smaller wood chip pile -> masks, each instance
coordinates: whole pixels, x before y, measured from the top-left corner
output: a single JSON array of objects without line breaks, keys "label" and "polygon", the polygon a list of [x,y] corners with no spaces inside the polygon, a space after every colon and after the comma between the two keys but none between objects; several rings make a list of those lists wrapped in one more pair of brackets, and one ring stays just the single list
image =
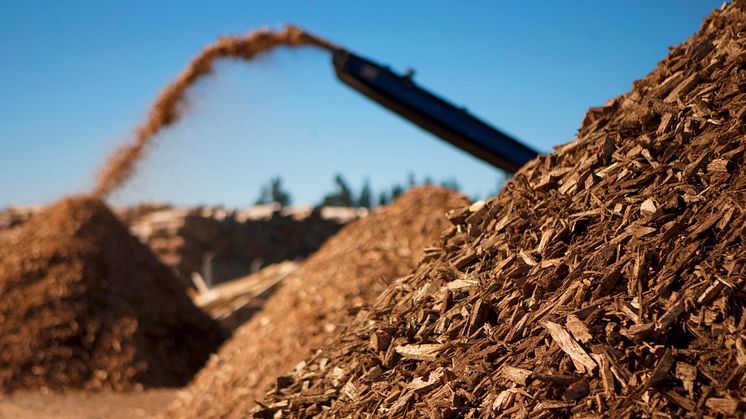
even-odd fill
[{"label": "smaller wood chip pile", "polygon": [[0,235],[0,390],[9,391],[25,388],[58,390],[74,388],[92,389],[109,388],[120,390],[151,386],[184,386],[222,341],[222,334],[217,324],[193,305],[185,290],[164,266],[127,229],[101,201],[85,197],[77,197],[63,200],[40,212],[22,225]]},{"label": "smaller wood chip pile", "polygon": [[699,33],[677,48],[647,77],[635,83],[633,91],[589,112],[576,140],[526,165],[499,196],[451,214],[452,228],[414,273],[398,280],[379,296],[373,308],[360,311],[350,327],[335,338],[337,343],[315,353],[273,389],[255,416],[310,417],[531,417],[742,417],[746,404],[746,174],[743,167],[746,142],[746,3],[737,0],[706,18]]},{"label": "smaller wood chip pile", "polygon": [[424,246],[436,238],[449,224],[444,214],[450,209],[463,206],[466,201],[462,196],[446,189],[434,187],[422,187],[411,190],[392,204],[346,226],[306,261],[297,272],[284,279],[279,288],[266,302],[263,310],[253,316],[250,321],[239,329],[189,387],[185,396],[174,405],[167,416],[174,417],[246,417],[267,388],[275,382],[285,383],[287,377],[275,378],[289,370],[319,346],[332,343],[337,330],[347,324],[354,313],[373,301],[380,291],[393,279],[410,271],[415,266]]}]

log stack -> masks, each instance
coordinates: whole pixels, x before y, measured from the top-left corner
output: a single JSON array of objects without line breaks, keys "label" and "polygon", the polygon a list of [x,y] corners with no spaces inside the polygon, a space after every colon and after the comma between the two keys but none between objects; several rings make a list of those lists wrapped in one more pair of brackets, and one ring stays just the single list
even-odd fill
[{"label": "log stack", "polygon": [[255,272],[262,267],[288,260],[302,259],[316,250],[345,224],[366,214],[366,210],[354,208],[282,208],[272,205],[263,205],[241,210],[226,209],[219,207],[169,208],[148,212],[138,218],[133,218],[130,225],[131,231],[156,254],[162,262],[173,268],[185,285],[193,286],[191,279],[194,273],[198,273],[212,285]]}]

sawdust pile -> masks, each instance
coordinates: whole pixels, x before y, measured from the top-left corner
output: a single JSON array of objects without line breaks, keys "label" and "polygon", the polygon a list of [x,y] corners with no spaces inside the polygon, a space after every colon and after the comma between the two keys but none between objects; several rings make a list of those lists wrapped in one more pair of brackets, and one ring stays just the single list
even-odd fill
[{"label": "sawdust pile", "polygon": [[697,34],[673,50],[648,77],[634,83],[632,91],[588,112],[576,140],[532,161],[520,171],[501,194],[480,205],[449,214],[453,227],[413,274],[400,278],[381,294],[372,308],[359,310],[352,325],[273,388],[256,416],[307,417],[311,416],[478,417],[734,417],[743,415],[746,407],[746,173],[743,168],[746,139],[746,8],[742,0],[711,13]]},{"label": "sawdust pile", "polygon": [[179,400],[170,413],[170,417],[245,417],[268,386],[275,382],[277,376],[286,372],[321,345],[333,343],[334,332],[346,325],[354,312],[371,303],[388,282],[412,269],[421,255],[423,247],[447,227],[446,210],[464,205],[466,199],[455,193],[437,186],[412,189],[391,205],[346,226],[322,246],[296,273],[285,279],[281,287],[266,303],[264,309],[238,330],[190,386],[186,397]]},{"label": "sawdust pile", "polygon": [[180,386],[186,384],[222,341],[222,335],[216,323],[194,306],[176,279],[144,246],[128,233],[127,229],[101,201],[86,197],[76,197],[63,200],[42,211],[21,226],[6,232],[0,238],[0,390],[9,391],[25,388],[58,390],[74,388],[94,390],[104,388],[120,390],[149,386]]},{"label": "sawdust pile", "polygon": [[258,30],[242,37],[222,37],[214,44],[207,47],[192,61],[179,77],[162,91],[152,106],[146,121],[137,128],[133,142],[122,146],[112,155],[98,176],[98,181],[93,193],[97,197],[104,198],[123,184],[132,174],[136,164],[146,151],[153,137],[164,128],[177,122],[181,117],[186,105],[186,91],[202,78],[212,72],[214,62],[221,58],[235,58],[245,60],[251,60],[256,56],[278,47],[295,47],[310,46],[330,50],[336,47],[331,43],[290,24],[281,31]]}]

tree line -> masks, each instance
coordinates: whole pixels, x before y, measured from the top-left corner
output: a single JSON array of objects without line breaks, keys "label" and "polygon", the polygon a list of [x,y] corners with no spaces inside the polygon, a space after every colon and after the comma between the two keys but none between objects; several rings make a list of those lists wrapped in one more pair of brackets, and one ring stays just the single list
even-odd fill
[{"label": "tree line", "polygon": [[[393,184],[390,188],[374,192],[369,179],[365,180],[357,192],[341,174],[337,173],[333,179],[333,190],[322,197],[318,206],[356,207],[369,208],[387,205],[410,188],[419,184],[436,184],[436,182],[430,177],[426,177],[419,183],[414,174],[410,173],[405,182]],[[285,189],[281,176],[275,176],[262,186],[255,204],[266,204],[276,202],[282,207],[289,206],[292,202],[292,195]],[[437,184],[455,191],[461,191],[461,186],[454,177],[440,181]],[[496,194],[507,179],[504,175],[503,181],[497,183]]]}]

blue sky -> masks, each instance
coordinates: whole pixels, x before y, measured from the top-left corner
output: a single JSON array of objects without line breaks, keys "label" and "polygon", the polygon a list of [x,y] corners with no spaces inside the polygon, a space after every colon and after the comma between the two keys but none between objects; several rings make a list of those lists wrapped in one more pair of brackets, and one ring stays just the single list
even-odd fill
[{"label": "blue sky", "polygon": [[[572,139],[586,110],[630,89],[632,81],[650,72],[671,47],[696,32],[702,19],[723,1],[681,0],[557,1],[380,1],[372,2],[338,1],[39,1],[0,1],[0,205],[50,202],[66,194],[90,190],[96,171],[116,145],[129,139],[161,87],[175,77],[197,51],[223,34],[242,34],[261,26],[279,28],[286,22],[295,23],[397,70],[414,67],[417,82],[543,151]],[[327,54],[311,50],[275,52],[249,64],[223,61],[215,74],[190,92],[190,109],[185,119],[162,135],[130,184],[110,200],[117,204],[155,200],[186,204],[246,205],[256,198],[261,184],[274,175],[282,175],[297,204],[312,204],[332,188],[332,175],[341,171],[356,188],[368,177],[376,190],[404,180],[409,172],[438,179],[456,178],[470,195],[487,195],[501,176],[491,167],[433,137],[357,94],[335,79]]]}]

